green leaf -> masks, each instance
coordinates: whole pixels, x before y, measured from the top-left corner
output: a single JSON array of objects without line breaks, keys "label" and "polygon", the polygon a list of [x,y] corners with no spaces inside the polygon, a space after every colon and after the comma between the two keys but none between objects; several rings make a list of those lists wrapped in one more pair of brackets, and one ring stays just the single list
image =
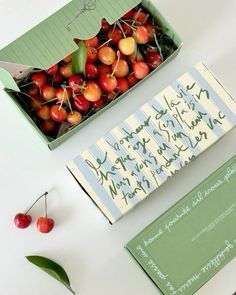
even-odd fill
[{"label": "green leaf", "polygon": [[40,256],[26,256],[26,259],[30,262],[35,265],[61,283],[69,290],[71,291],[71,293],[75,295],[75,293],[71,288],[69,279],[65,271],[60,265],[53,261],[47,258]]},{"label": "green leaf", "polygon": [[87,57],[87,53],[86,46],[84,41],[80,41],[78,45],[78,49],[73,53],[72,58],[72,70],[73,74],[82,74],[84,77],[85,75],[85,66]]}]

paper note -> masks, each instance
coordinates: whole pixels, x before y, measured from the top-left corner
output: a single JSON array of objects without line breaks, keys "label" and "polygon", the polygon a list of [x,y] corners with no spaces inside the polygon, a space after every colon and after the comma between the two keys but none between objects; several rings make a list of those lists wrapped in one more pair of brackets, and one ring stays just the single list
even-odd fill
[{"label": "paper note", "polygon": [[203,64],[199,64],[168,87],[116,127],[68,164],[69,169],[77,179],[82,186],[112,223],[118,219],[146,197],[170,177],[214,143],[236,125],[236,104],[226,91]]},{"label": "paper note", "polygon": [[236,155],[233,158],[187,195],[180,201],[145,229],[126,246],[128,250],[157,286],[165,295],[191,295],[203,285],[217,272],[236,255],[236,233],[235,229],[236,219]]}]

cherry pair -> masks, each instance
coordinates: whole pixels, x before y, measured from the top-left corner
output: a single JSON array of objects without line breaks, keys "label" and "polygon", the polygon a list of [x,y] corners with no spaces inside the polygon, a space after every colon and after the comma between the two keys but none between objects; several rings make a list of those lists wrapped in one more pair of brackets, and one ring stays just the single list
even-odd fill
[{"label": "cherry pair", "polygon": [[18,213],[14,218],[14,222],[15,226],[22,229],[26,228],[31,224],[32,220],[32,218],[30,214],[28,214],[29,212],[42,197],[44,197],[45,203],[45,215],[46,216],[37,218],[36,223],[38,230],[42,233],[47,233],[51,231],[53,229],[54,225],[54,221],[52,218],[48,218],[47,213],[47,198],[48,192],[46,192],[39,197],[37,199],[28,210],[24,213]]}]

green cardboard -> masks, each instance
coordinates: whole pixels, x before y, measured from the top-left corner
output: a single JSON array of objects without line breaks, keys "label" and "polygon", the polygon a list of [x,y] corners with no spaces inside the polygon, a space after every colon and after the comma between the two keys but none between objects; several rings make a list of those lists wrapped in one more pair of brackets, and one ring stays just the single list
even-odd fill
[{"label": "green cardboard", "polygon": [[[57,147],[80,130],[84,126],[122,99],[136,87],[137,87],[152,75],[158,71],[175,57],[179,52],[183,44],[182,40],[150,0],[128,0],[115,1],[113,0],[90,0],[74,0],[67,5],[31,30],[1,50],[0,50],[0,78],[5,88],[19,91],[18,87],[7,71],[1,68],[5,66],[11,68],[15,65],[14,76],[21,75],[21,69],[18,65],[33,67],[46,68],[62,59],[78,47],[72,41],[75,37],[86,39],[96,34],[100,27],[101,18],[105,16],[108,22],[113,23],[126,12],[142,2],[142,6],[147,9],[160,25],[167,29],[167,33],[173,40],[177,48],[163,63],[146,77],[122,95],[92,116],[65,134],[55,140],[51,140],[44,135],[30,117],[19,103],[14,95],[8,93],[10,98],[16,105],[19,110],[23,113],[30,124],[52,151]],[[84,5],[90,3],[96,6],[94,10],[83,10]],[[86,23],[86,26],[80,26],[80,22]],[[99,27],[96,26],[98,21]]]},{"label": "green cardboard", "polygon": [[101,20],[104,16],[111,25],[126,12],[140,3],[140,0],[121,0],[117,1],[111,0],[74,0],[55,13],[35,27],[4,48],[0,52],[0,61],[2,61],[31,66],[36,68],[45,69],[58,62],[67,55],[77,49],[77,45],[73,40],[74,38],[87,39],[94,36],[99,32],[101,25]]},{"label": "green cardboard", "polygon": [[188,194],[185,197],[147,227],[125,246],[128,251],[147,274],[158,288],[166,295],[189,295],[194,293],[201,287],[231,260],[236,256],[236,233],[235,229],[236,219],[235,208],[236,210],[236,155],[228,161]]}]

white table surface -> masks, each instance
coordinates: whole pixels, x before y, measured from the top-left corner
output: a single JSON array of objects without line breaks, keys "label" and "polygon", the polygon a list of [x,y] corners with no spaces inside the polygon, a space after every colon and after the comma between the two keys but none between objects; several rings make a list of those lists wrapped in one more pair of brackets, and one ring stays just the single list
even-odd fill
[{"label": "white table surface", "polygon": [[[97,295],[119,294],[153,295],[160,294],[157,289],[129,256],[123,246],[142,229],[167,209],[233,155],[236,151],[235,139],[236,130],[231,132],[192,163],[185,168],[159,189],[148,199],[117,223],[111,227],[96,210],[67,171],[64,164],[70,160],[158,92],[199,61],[204,61],[216,74],[232,95],[236,96],[235,76],[236,72],[236,43],[235,39],[236,17],[236,0],[217,0],[213,1],[197,0],[154,0],[158,7],[184,40],[184,47],[178,57],[107,112],[84,128],[72,138],[51,153],[37,136],[26,121],[9,100],[4,92],[0,89],[0,132],[1,136],[0,151],[0,217],[0,294],[15,295],[62,295],[69,294],[65,288],[25,260],[24,256],[35,254],[46,256],[58,261],[67,270],[77,294],[86,295],[99,294]],[[64,0],[39,1],[23,0],[0,0],[0,49],[44,18],[68,2]],[[44,235],[39,233],[33,225],[25,230],[19,230],[13,224],[13,218],[16,213],[27,208],[34,199],[46,190],[50,190],[49,203],[49,215],[55,219],[56,227],[51,233]],[[200,295],[232,295],[236,289],[236,258],[196,293]],[[43,213],[43,203],[33,209],[32,214],[36,217]]]}]

